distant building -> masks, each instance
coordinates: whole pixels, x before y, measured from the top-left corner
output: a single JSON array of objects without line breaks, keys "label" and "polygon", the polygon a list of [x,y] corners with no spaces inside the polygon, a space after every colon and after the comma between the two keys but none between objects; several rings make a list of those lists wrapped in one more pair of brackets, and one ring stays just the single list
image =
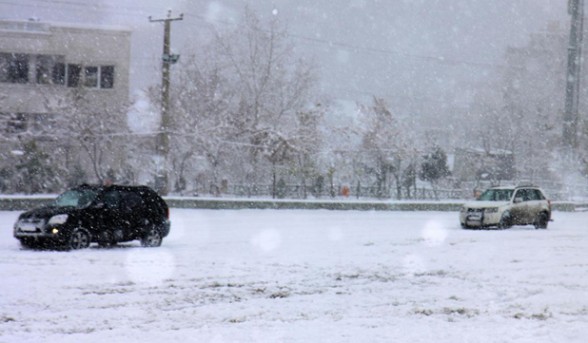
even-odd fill
[{"label": "distant building", "polygon": [[54,24],[36,21],[24,21],[0,20],[0,134],[18,134],[34,128],[35,123],[48,115],[60,115],[56,113],[48,113],[47,99],[58,99],[77,87],[82,87],[87,91],[89,104],[96,109],[95,113],[105,109],[127,103],[129,98],[130,31],[122,29],[91,27],[66,24]]},{"label": "distant building", "polygon": [[513,180],[515,177],[515,164],[513,152],[508,151],[485,151],[481,149],[456,149],[455,153],[453,169],[453,174],[455,178],[461,181],[490,181]]}]

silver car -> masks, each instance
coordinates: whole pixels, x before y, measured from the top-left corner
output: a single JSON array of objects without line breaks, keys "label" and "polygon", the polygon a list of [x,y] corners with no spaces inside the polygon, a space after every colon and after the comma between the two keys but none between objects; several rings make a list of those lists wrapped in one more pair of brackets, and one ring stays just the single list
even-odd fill
[{"label": "silver car", "polygon": [[551,221],[551,204],[539,187],[526,185],[528,186],[504,187],[494,187],[488,189],[480,195],[476,201],[466,203],[462,207],[460,213],[460,221],[462,228],[467,229],[492,227],[505,228],[509,228],[514,225],[533,225],[538,229],[546,229],[549,221]]}]

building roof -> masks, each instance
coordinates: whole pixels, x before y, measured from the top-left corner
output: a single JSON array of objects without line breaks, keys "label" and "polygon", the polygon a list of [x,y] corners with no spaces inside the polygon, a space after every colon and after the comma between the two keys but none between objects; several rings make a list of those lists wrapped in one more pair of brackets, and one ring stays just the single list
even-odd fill
[{"label": "building roof", "polygon": [[33,18],[26,20],[14,20],[0,19],[0,31],[17,32],[42,33],[49,33],[52,28],[61,28],[87,30],[96,30],[117,31],[131,33],[130,29],[123,26],[86,24],[82,23],[56,22],[46,22]]}]

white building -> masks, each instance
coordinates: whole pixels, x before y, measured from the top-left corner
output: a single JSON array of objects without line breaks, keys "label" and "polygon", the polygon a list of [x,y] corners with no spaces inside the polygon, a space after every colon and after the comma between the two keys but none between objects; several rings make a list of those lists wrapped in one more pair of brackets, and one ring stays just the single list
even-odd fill
[{"label": "white building", "polygon": [[76,87],[83,87],[88,95],[88,102],[99,111],[128,103],[129,94],[130,31],[122,29],[76,26],[65,24],[54,24],[36,21],[24,21],[0,20],[0,131],[4,134],[17,134],[31,129],[39,118],[45,115],[58,115],[50,112],[47,105],[47,100],[61,98]]}]

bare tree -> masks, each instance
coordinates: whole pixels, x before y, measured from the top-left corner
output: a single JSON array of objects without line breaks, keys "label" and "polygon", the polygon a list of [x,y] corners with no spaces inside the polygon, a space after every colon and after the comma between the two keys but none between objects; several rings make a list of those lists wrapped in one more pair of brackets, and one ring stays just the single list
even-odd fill
[{"label": "bare tree", "polygon": [[316,104],[314,108],[297,113],[296,131],[292,138],[293,145],[295,146],[296,154],[294,165],[294,170],[299,177],[299,181],[302,186],[303,198],[307,198],[307,190],[306,185],[309,178],[318,176],[318,162],[324,137],[321,132],[321,126],[325,108],[320,104]]},{"label": "bare tree", "polygon": [[217,35],[216,41],[219,58],[226,64],[229,78],[235,90],[238,119],[236,123],[237,136],[242,142],[252,144],[250,151],[252,165],[250,179],[255,180],[257,175],[262,175],[263,171],[259,169],[259,160],[256,146],[263,147],[263,143],[258,145],[260,135],[269,138],[279,136],[289,140],[296,128],[296,113],[305,108],[310,102],[311,91],[314,81],[312,69],[308,63],[294,57],[293,46],[287,41],[287,33],[280,25],[277,18],[271,18],[265,26],[254,13],[246,9],[243,27],[236,31]]},{"label": "bare tree", "polygon": [[[264,24],[251,11],[246,10],[244,22],[238,29],[225,32],[217,32],[214,41],[199,50],[207,52],[196,54],[183,59],[181,73],[172,91],[174,127],[174,145],[178,161],[194,161],[203,158],[207,161],[211,183],[215,189],[221,180],[231,177],[237,181],[247,181],[254,184],[272,175],[276,165],[286,163],[293,158],[299,126],[298,115],[312,103],[313,72],[309,64],[294,57],[293,48],[288,42],[286,33],[275,18]],[[176,163],[185,166],[190,163]]]},{"label": "bare tree", "polygon": [[366,118],[366,125],[362,141],[362,145],[368,165],[368,170],[375,176],[376,194],[379,197],[388,197],[390,188],[389,175],[393,175],[396,186],[396,198],[402,198],[402,188],[403,184],[402,179],[406,169],[411,165],[411,159],[414,153],[405,130],[403,130],[399,121],[394,116],[383,99],[374,97],[372,106],[362,106],[362,112]]},{"label": "bare tree", "polygon": [[126,154],[124,148],[129,132],[126,126],[125,113],[125,104],[110,104],[99,107],[92,101],[91,96],[86,89],[80,87],[71,89],[64,97],[46,98],[46,108],[49,113],[54,113],[52,124],[45,129],[49,129],[57,140],[59,150],[75,163],[66,165],[67,170],[75,165],[86,166],[96,178],[98,182],[102,182],[107,178],[107,174],[111,169],[110,176],[114,176],[118,173],[112,171],[123,169]]},{"label": "bare tree", "polygon": [[223,165],[223,160],[228,157],[232,148],[229,142],[234,135],[233,112],[230,106],[233,95],[233,89],[223,74],[224,72],[213,56],[206,56],[200,59],[195,54],[185,59],[182,73],[178,78],[177,86],[173,88],[172,97],[173,124],[174,132],[172,143],[174,147],[173,156],[176,178],[185,178],[185,168],[193,166],[201,157],[207,161],[210,172],[213,187],[218,188],[220,180],[219,170]]}]

